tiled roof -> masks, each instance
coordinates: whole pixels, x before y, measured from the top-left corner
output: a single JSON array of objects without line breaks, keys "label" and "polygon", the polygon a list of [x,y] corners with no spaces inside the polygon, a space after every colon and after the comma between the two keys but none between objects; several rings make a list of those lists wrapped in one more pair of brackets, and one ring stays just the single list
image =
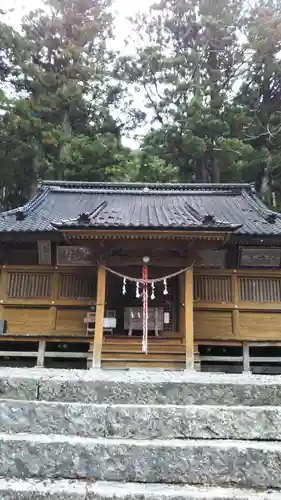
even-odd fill
[{"label": "tiled roof", "polygon": [[281,216],[269,210],[257,197],[252,186],[245,184],[179,184],[99,183],[67,182],[48,182],[41,183],[36,197],[22,207],[0,214],[0,232],[34,232],[57,231],[57,228],[76,227],[108,229],[128,228],[232,230],[239,234],[252,235],[281,235]]}]

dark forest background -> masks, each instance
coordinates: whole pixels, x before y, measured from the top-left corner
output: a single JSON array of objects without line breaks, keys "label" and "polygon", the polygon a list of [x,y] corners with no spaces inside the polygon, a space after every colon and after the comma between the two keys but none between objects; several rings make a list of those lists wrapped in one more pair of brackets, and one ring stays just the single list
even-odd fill
[{"label": "dark forest background", "polygon": [[[281,1],[266,0],[158,0],[146,14],[140,14],[130,20],[132,36],[122,54],[114,50],[114,7],[111,0],[46,0],[44,9],[31,12],[21,23],[21,28],[17,31],[8,24],[6,12],[0,11],[0,202],[3,208],[21,204],[32,194],[39,179],[109,181],[253,182],[267,205],[279,209],[281,203]],[[136,149],[125,147],[125,138],[139,133]],[[141,110],[136,104],[136,95],[141,96]]]}]

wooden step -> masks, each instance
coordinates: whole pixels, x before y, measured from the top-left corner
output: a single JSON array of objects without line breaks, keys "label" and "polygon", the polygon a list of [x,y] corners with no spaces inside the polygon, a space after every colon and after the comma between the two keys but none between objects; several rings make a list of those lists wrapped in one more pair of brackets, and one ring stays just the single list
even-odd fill
[{"label": "wooden step", "polygon": [[[104,344],[121,344],[119,345],[126,344],[124,345],[131,344],[141,344],[142,342],[142,338],[140,337],[131,337],[127,336],[126,338],[123,338],[111,336],[112,337],[104,337]],[[173,344],[175,345],[184,343],[184,339],[180,338],[171,338],[159,337],[155,337],[153,338],[149,338],[148,340],[148,344],[162,344],[160,343],[167,344]]]},{"label": "wooden step", "polygon": [[180,360],[184,362],[186,356],[182,353],[178,354],[164,352],[166,353],[150,353],[146,354],[141,352],[134,353],[134,352],[125,353],[121,352],[119,353],[115,352],[117,353],[103,353],[102,358],[102,360],[107,359],[128,359],[126,360],[135,359],[139,359],[145,362],[149,359],[153,359],[158,360],[164,359],[174,361]]},{"label": "wooden step", "polygon": [[141,359],[130,360],[124,359],[108,359],[102,361],[102,368],[128,368],[132,367],[139,368],[145,368],[149,367],[158,368],[180,369],[184,369],[185,365],[185,362],[180,362],[165,360],[149,360],[145,362]]},{"label": "wooden step", "polygon": [[[142,346],[141,344],[137,346],[129,346],[131,345],[125,346],[103,346],[102,352],[104,353],[117,352],[133,352],[137,353],[142,351]],[[171,352],[178,353],[185,353],[185,346],[169,346],[171,345],[161,346],[156,345],[152,346],[148,346],[148,352],[154,352],[161,353],[168,352],[173,353]]]},{"label": "wooden step", "polygon": [[[142,353],[142,339],[130,337],[124,339],[110,337],[106,339],[103,345],[102,352],[102,367],[109,368],[141,368],[152,367],[156,368],[185,369],[185,345],[182,339],[153,339],[152,344],[149,338],[148,349],[148,354]],[[196,371],[200,369],[200,364],[197,345],[194,346],[195,366]],[[88,354],[87,364],[91,367],[93,345],[91,342]]]}]

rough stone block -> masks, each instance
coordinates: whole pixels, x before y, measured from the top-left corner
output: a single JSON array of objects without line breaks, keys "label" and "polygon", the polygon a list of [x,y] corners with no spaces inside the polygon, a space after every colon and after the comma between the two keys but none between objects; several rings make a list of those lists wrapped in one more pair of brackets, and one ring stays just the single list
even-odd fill
[{"label": "rough stone block", "polygon": [[162,372],[152,371],[134,371],[130,372],[93,370],[88,371],[72,370],[26,369],[0,368],[0,397],[4,398],[34,400],[92,403],[119,403],[128,404],[133,403],[148,404],[223,405],[276,406],[281,405],[281,376],[272,377],[266,376],[196,373],[173,371]]},{"label": "rough stone block", "polygon": [[107,405],[90,405],[86,404],[32,401],[0,400],[0,432],[14,433],[53,434],[58,434],[89,437],[101,437],[106,435],[107,417],[109,410]]},{"label": "rough stone block", "polygon": [[229,407],[207,406],[145,405],[141,406],[133,405],[117,405],[115,406],[108,406],[106,415],[105,436],[150,439],[154,438],[167,439],[219,439],[254,440],[281,440],[281,407]]},{"label": "rough stone block", "polygon": [[59,371],[52,370],[44,373],[39,382],[39,400],[97,403],[121,403],[128,404],[132,403],[147,404],[179,404],[200,405],[204,404],[217,405],[239,405],[244,404],[253,406],[270,405],[276,406],[281,405],[281,377],[242,375],[234,375],[181,372],[131,371],[133,372],[92,370],[88,371]]},{"label": "rough stone block", "polygon": [[29,372],[25,369],[4,368],[0,368],[0,398],[14,399],[29,400],[36,400],[38,395],[39,379],[40,378],[38,373],[33,373],[31,368]]},{"label": "rough stone block", "polygon": [[281,460],[281,444],[251,441],[153,440],[95,439],[59,436],[25,435],[14,435],[0,434],[0,475],[6,477],[37,478],[54,478],[85,479],[128,482],[206,484],[217,486],[230,484],[250,488],[281,488],[280,464]]},{"label": "rough stone block", "polygon": [[12,480],[0,478],[0,496],[1,500],[86,500],[86,484],[65,480],[52,481],[50,480],[30,480],[26,481],[22,480]]},{"label": "rough stone block", "polygon": [[151,484],[143,484],[129,483],[125,484],[117,483],[108,483],[98,482],[92,485],[89,485],[88,489],[87,500],[280,500],[281,496],[281,492],[271,491],[263,492],[251,490],[242,490],[234,488],[220,488],[208,487],[186,486]]},{"label": "rough stone block", "polygon": [[0,496],[1,500],[280,500],[281,492],[273,491],[267,491],[263,492],[259,491],[240,489],[230,487],[222,488],[190,486],[152,484],[103,482],[87,483],[81,481],[57,480],[32,480],[6,479],[0,478]]},{"label": "rough stone block", "polygon": [[170,438],[207,439],[281,440],[281,407],[238,407],[155,405],[103,405],[72,403],[6,400],[0,400],[0,432],[15,433],[50,434],[58,434],[87,437],[114,437],[144,439],[158,438],[166,439]]}]

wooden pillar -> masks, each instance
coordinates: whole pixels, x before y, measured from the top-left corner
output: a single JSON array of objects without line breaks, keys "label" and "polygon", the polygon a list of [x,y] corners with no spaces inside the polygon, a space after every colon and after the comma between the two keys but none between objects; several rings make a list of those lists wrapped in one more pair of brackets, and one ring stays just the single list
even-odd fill
[{"label": "wooden pillar", "polygon": [[46,341],[44,340],[40,340],[39,342],[37,358],[37,367],[44,367],[44,363],[46,347]]},{"label": "wooden pillar", "polygon": [[183,340],[185,339],[185,306],[184,308],[185,302],[185,274],[181,273],[179,277],[179,331],[181,335]]},{"label": "wooden pillar", "polygon": [[232,332],[235,337],[239,337],[240,329],[240,322],[238,305],[239,299],[239,290],[238,285],[239,285],[237,276],[236,271],[234,269],[231,280],[232,290],[232,301],[234,305],[234,309],[232,311],[232,328],[233,332]]},{"label": "wooden pillar", "polygon": [[9,278],[8,271],[5,265],[2,268],[1,272],[0,283],[0,320],[4,320],[4,307],[3,303],[4,303],[8,296],[8,284]]},{"label": "wooden pillar", "polygon": [[104,314],[105,302],[106,280],[106,270],[102,267],[98,267],[97,286],[96,312],[95,331],[93,346],[93,355],[92,368],[100,368],[101,366],[102,345],[103,341],[103,332]]},{"label": "wooden pillar", "polygon": [[56,272],[52,275],[51,280],[51,299],[52,305],[50,308],[50,329],[53,334],[56,330],[57,310],[57,301],[59,294],[60,273]]},{"label": "wooden pillar", "polygon": [[243,372],[248,373],[252,372],[251,371],[250,364],[250,358],[249,345],[246,341],[244,344],[243,342]]},{"label": "wooden pillar", "polygon": [[185,298],[184,302],[185,316],[185,334],[186,356],[186,370],[194,370],[194,337],[193,314],[193,267],[185,272]]}]

